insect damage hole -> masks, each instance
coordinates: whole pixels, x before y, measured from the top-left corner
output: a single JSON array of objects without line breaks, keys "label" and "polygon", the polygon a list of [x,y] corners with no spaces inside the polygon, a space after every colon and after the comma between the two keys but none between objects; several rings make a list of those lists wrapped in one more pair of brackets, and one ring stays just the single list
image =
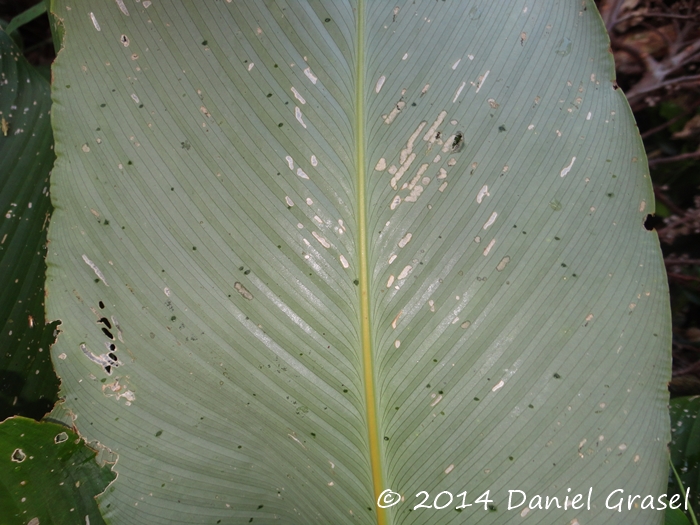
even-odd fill
[{"label": "insect damage hole", "polygon": [[251,300],[254,298],[252,294],[239,282],[235,282],[234,285],[234,289],[247,300]]},{"label": "insect damage hole", "polygon": [[451,152],[456,153],[462,151],[464,144],[464,136],[462,131],[457,131],[454,137],[453,141],[451,145]]},{"label": "insect damage hole", "polygon": [[644,220],[643,224],[644,228],[648,231],[652,231],[656,229],[656,228],[664,223],[663,219],[656,216],[652,214],[647,214]]}]

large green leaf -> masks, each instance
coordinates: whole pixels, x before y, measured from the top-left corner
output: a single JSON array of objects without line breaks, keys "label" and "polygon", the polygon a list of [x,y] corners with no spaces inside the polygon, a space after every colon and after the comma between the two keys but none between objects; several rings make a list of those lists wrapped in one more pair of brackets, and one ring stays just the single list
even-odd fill
[{"label": "large green leaf", "polygon": [[51,209],[48,178],[54,159],[50,118],[51,99],[48,82],[28,64],[8,34],[0,30],[0,212],[0,338],[0,422],[11,415],[20,414],[39,419],[50,410],[56,399],[58,385],[49,354],[49,347],[54,339],[55,324],[44,324],[44,293],[46,229]]},{"label": "large green leaf", "polygon": [[[700,484],[700,423],[697,416],[700,412],[700,397],[696,396],[676,398],[672,400],[670,407],[672,439],[670,443],[671,459],[678,473],[685,488],[690,488],[690,503],[696,511],[700,508],[700,495],[698,491]],[[677,480],[672,476],[670,482],[669,490],[684,495],[685,491],[678,485]]]},{"label": "large green leaf", "polygon": [[20,417],[12,417],[0,424],[0,513],[3,525],[58,525],[87,524],[98,525],[103,522],[94,498],[95,494],[100,493],[115,476],[107,466],[99,467],[95,462],[95,451],[88,448],[71,429],[55,423],[35,421]]},{"label": "large green leaf", "polygon": [[[666,382],[670,374],[670,326],[666,283],[656,235],[642,227],[654,204],[643,149],[625,98],[615,85],[607,38],[593,2],[188,2],[92,3],[78,0],[55,7],[66,35],[54,71],[54,122],[58,160],[51,191],[57,211],[51,226],[48,287],[50,317],[61,320],[62,333],[53,351],[66,402],[82,434],[118,453],[118,476],[101,501],[107,520],[116,523],[496,523],[521,523],[523,514],[538,523],[660,523],[663,511],[605,509],[606,494],[661,494],[666,490],[668,423]],[[591,509],[508,510],[508,490],[565,498],[568,490],[592,496]],[[422,489],[434,497],[449,490],[456,499],[444,509],[415,509]],[[398,492],[406,500],[385,511],[374,503],[384,488]],[[474,500],[488,490],[491,503],[485,508]]]}]

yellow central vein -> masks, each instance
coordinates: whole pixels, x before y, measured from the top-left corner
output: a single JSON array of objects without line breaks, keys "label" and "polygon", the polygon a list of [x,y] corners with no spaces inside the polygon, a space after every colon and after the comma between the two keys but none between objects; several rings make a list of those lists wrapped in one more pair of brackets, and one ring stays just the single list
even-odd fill
[{"label": "yellow central vein", "polygon": [[387,517],[385,509],[376,506],[376,502],[383,489],[383,481],[381,457],[381,439],[379,435],[377,417],[372,345],[370,326],[369,283],[366,212],[366,202],[364,116],[364,65],[364,1],[359,0],[357,7],[356,78],[355,95],[356,159],[358,198],[358,228],[360,259],[360,314],[366,410],[368,425],[368,435],[374,497],[378,525],[387,525]]}]

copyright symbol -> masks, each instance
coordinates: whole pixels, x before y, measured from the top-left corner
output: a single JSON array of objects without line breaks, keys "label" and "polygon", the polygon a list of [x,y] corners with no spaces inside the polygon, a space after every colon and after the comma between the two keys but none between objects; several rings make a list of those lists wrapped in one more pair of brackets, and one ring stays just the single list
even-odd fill
[{"label": "copyright symbol", "polygon": [[391,507],[397,504],[401,501],[401,494],[394,492],[390,489],[386,489],[379,496],[377,501],[377,505],[381,508],[386,508]]}]

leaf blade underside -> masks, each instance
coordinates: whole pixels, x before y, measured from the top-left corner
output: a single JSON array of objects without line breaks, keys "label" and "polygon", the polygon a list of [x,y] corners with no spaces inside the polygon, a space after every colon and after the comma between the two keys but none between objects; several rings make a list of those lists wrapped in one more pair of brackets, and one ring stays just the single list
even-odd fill
[{"label": "leaf blade underside", "polygon": [[[508,488],[562,496],[562,487],[657,491],[664,487],[669,323],[665,280],[656,236],[642,227],[653,203],[643,150],[622,94],[614,91],[606,37],[592,5],[434,3],[418,5],[262,3],[142,5],[56,8],[65,25],[65,46],[55,67],[54,122],[58,161],[51,191],[57,211],[51,230],[48,314],[64,323],[53,353],[68,405],[81,432],[119,453],[118,478],[101,501],[107,519],[128,523],[234,523],[254,520],[308,523],[383,522],[373,500],[386,487],[403,494],[407,500],[386,512],[387,523],[443,523],[468,519],[478,524],[522,520],[518,511],[504,511]],[[410,511],[417,491],[480,494],[489,489],[498,509]],[[539,513],[541,524],[585,516],[587,522],[630,519],[600,506],[583,516],[571,510]],[[657,523],[659,518],[649,511],[634,516],[635,523]]]}]

